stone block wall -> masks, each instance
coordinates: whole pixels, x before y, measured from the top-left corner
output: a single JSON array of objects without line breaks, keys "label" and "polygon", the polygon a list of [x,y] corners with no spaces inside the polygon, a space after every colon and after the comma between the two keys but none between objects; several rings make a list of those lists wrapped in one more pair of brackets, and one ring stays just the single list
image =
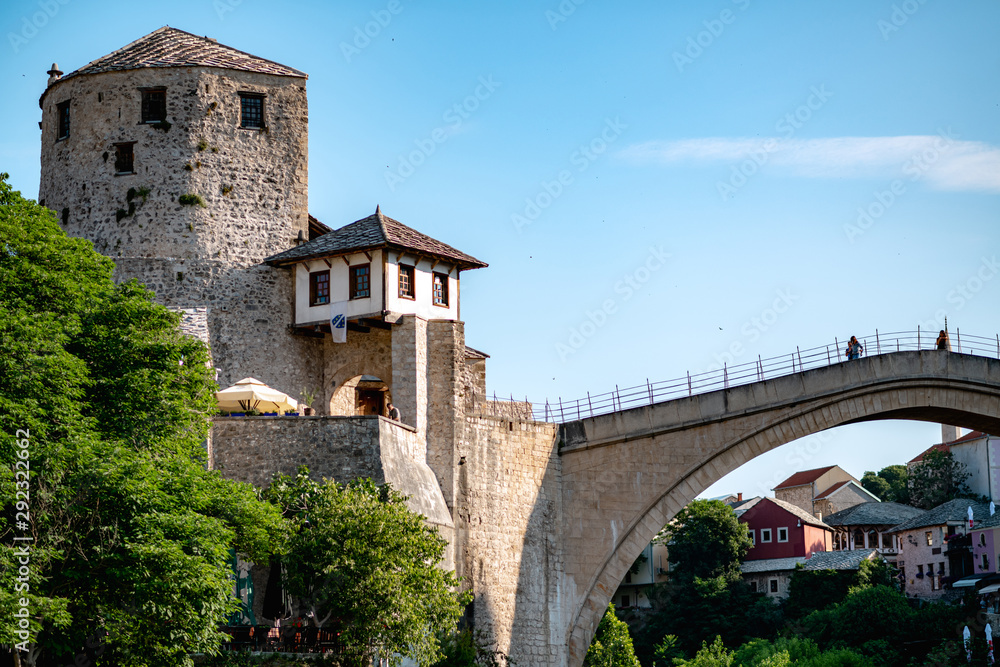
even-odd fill
[{"label": "stone block wall", "polygon": [[564,569],[560,544],[561,524],[561,460],[557,451],[557,425],[469,416],[465,420],[465,432],[456,452],[459,458],[456,497],[456,572],[475,596],[472,621],[496,640],[501,651],[509,652],[519,665],[563,665],[566,639],[564,633],[568,623],[558,617],[559,606],[548,601],[560,599]]},{"label": "stone block wall", "polygon": [[427,447],[427,462],[435,473],[449,507],[454,507],[454,480],[456,461],[456,445],[464,428],[464,408],[465,400],[463,383],[465,367],[464,323],[446,320],[430,320],[427,324],[427,394],[428,402],[426,435]]},{"label": "stone block wall", "polygon": [[377,377],[390,386],[390,394],[392,389],[393,370],[392,345],[393,331],[373,328],[368,333],[348,331],[346,343],[334,343],[329,335],[325,335],[322,342],[324,347],[323,378],[320,395],[321,399],[313,406],[322,414],[349,415],[354,413],[356,398],[355,393],[356,381],[352,386],[350,382],[365,374]]},{"label": "stone block wall", "polygon": [[426,433],[427,415],[427,321],[417,316],[403,316],[392,328],[392,347],[391,351],[392,369],[391,387],[394,405],[400,410],[402,422],[412,426],[420,433]]},{"label": "stone block wall", "polygon": [[803,485],[784,489],[779,489],[775,491],[775,498],[796,506],[812,515],[814,511],[813,508],[813,489],[812,485]]}]

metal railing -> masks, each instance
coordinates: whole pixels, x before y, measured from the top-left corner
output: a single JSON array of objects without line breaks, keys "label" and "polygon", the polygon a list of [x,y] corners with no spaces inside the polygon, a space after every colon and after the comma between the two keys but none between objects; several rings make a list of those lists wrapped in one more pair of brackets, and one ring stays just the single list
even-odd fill
[{"label": "metal railing", "polygon": [[[559,397],[555,402],[546,399],[543,403],[517,400],[511,402],[530,403],[532,418],[537,421],[562,423],[657,403],[766,380],[840,363],[848,363],[845,352],[848,341],[835,338],[834,343],[807,349],[796,348],[794,352],[768,358],[758,356],[756,360],[731,366],[725,363],[722,369],[692,374],[688,372],[684,377],[625,388],[593,395],[588,392],[586,397],[565,401]],[[857,338],[863,347],[862,356],[873,356],[902,351],[935,350],[938,332],[921,331],[918,327],[917,331],[880,333]],[[949,335],[952,352],[1000,359],[1000,334],[990,337],[963,335],[957,330]],[[494,397],[494,403],[503,403],[506,399]]]}]

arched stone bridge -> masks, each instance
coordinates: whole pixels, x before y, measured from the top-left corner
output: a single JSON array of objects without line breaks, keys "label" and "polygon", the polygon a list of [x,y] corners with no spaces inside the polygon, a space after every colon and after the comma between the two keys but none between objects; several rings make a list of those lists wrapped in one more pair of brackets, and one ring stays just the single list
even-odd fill
[{"label": "arched stone bridge", "polygon": [[548,600],[552,636],[566,638],[565,665],[581,666],[594,631],[620,581],[641,550],[676,513],[713,483],[752,458],[799,438],[837,426],[871,420],[902,419],[943,423],[1000,434],[1000,359],[931,350],[883,354],[728,389],[566,423],[560,429],[563,576],[557,598]]}]

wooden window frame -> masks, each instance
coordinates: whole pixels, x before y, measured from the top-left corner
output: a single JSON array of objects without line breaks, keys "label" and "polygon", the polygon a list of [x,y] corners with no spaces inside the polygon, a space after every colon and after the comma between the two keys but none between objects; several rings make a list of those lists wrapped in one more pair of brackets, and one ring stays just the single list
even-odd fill
[{"label": "wooden window frame", "polygon": [[[446,308],[450,308],[449,299],[449,275],[444,273],[434,272],[432,275],[432,305],[439,307]],[[439,278],[441,287],[440,291],[438,290]]]},{"label": "wooden window frame", "polygon": [[[349,266],[350,290],[350,300],[362,299],[371,297],[371,263],[355,265]],[[365,281],[366,285],[362,294],[359,288],[358,276],[363,268],[365,272]]]},{"label": "wooden window frame", "polygon": [[[776,541],[779,543],[785,543],[789,541],[789,529],[786,527],[778,527],[776,530]],[[784,539],[782,539],[782,531],[784,531]]]},{"label": "wooden window frame", "polygon": [[[141,107],[140,124],[152,124],[165,121],[167,116],[166,99],[166,87],[152,87],[150,88],[140,88],[141,100]],[[150,99],[150,96],[157,93],[162,95],[162,107],[154,107],[153,103]],[[158,117],[153,116],[153,110],[159,110],[163,113]]]},{"label": "wooden window frame", "polygon": [[67,100],[56,105],[56,128],[57,130],[56,141],[64,140],[69,137],[71,128],[71,100]]},{"label": "wooden window frame", "polygon": [[[115,175],[126,175],[135,174],[134,157],[134,146],[136,142],[119,142],[113,144],[115,149]],[[122,148],[127,147],[130,158],[127,164],[122,162]],[[129,170],[119,169],[123,166],[129,166]]]},{"label": "wooden window frame", "polygon": [[[238,92],[240,99],[240,129],[261,130],[265,130],[267,126],[265,119],[266,117],[266,106],[265,101],[266,95],[262,93],[244,92]],[[259,120],[259,125],[247,124],[247,120],[256,120],[253,113],[248,113],[246,102],[249,100],[259,100],[260,105]]]},{"label": "wooden window frame", "polygon": [[[772,543],[772,529],[768,528],[760,529],[761,544],[768,543]],[[765,532],[767,537],[765,538]]]},{"label": "wooden window frame", "polygon": [[[402,264],[398,264],[398,297],[404,299],[415,300],[415,266]],[[407,276],[408,292],[404,290],[404,275]]]},{"label": "wooden window frame", "polygon": [[[328,270],[309,272],[309,307],[327,305],[331,303],[330,284],[330,271]],[[322,301],[323,295],[320,294],[320,282],[319,277],[325,275],[325,289],[326,287],[325,301]]]}]

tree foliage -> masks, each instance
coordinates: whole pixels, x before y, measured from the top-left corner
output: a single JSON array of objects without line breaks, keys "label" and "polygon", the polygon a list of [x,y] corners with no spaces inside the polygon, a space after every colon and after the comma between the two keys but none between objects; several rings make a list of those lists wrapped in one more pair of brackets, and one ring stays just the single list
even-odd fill
[{"label": "tree foliage", "polygon": [[910,493],[908,483],[908,475],[907,466],[900,464],[896,464],[885,467],[877,473],[873,471],[866,471],[861,480],[862,486],[867,490],[875,495],[883,502],[894,502],[908,505],[910,501]]},{"label": "tree foliage", "polygon": [[673,522],[665,528],[665,540],[669,545],[670,560],[672,564],[671,577],[674,581],[692,582],[696,578],[706,579],[720,577],[728,582],[740,579],[740,564],[752,546],[748,527],[739,521],[731,507],[717,500],[695,500],[677,514]]},{"label": "tree foliage", "polygon": [[599,624],[584,661],[584,667],[641,667],[634,651],[632,640],[627,624],[616,616],[613,604],[610,604]]},{"label": "tree foliage", "polygon": [[[30,640],[22,656],[25,664],[71,662],[88,647],[112,663],[143,667],[187,665],[189,652],[216,652],[222,635],[216,629],[235,608],[228,556],[233,548],[258,561],[280,547],[284,528],[278,511],[257,499],[253,487],[225,480],[205,468],[204,442],[215,400],[206,346],[180,333],[178,316],[153,302],[151,294],[135,283],[113,284],[111,261],[94,252],[89,242],[64,236],[53,213],[12,191],[0,175],[0,460],[0,502],[4,519],[0,529],[0,639],[9,645],[22,641],[12,616],[22,595],[30,602]],[[14,534],[31,536],[29,589],[14,595]],[[30,480],[14,479],[17,442],[26,442]],[[16,490],[29,493],[29,526],[15,525]]]},{"label": "tree foliage", "polygon": [[294,524],[294,535],[289,539],[286,566],[286,589],[307,606],[315,624],[338,627],[342,641],[355,652],[347,658],[355,665],[368,665],[380,659],[396,665],[404,655],[425,666],[441,658],[438,634],[453,630],[470,596],[454,592],[459,583],[452,573],[438,567],[444,556],[446,540],[424,522],[424,517],[407,509],[404,497],[386,485],[379,486],[369,480],[359,480],[343,485],[328,480],[321,484],[310,479],[304,466],[295,477],[277,475],[263,497],[275,503]]},{"label": "tree foliage", "polygon": [[956,461],[951,451],[933,450],[926,453],[921,462],[914,466],[909,477],[911,501],[914,506],[923,509],[930,509],[950,500],[958,498],[975,498],[967,483],[971,475],[963,463]]}]

